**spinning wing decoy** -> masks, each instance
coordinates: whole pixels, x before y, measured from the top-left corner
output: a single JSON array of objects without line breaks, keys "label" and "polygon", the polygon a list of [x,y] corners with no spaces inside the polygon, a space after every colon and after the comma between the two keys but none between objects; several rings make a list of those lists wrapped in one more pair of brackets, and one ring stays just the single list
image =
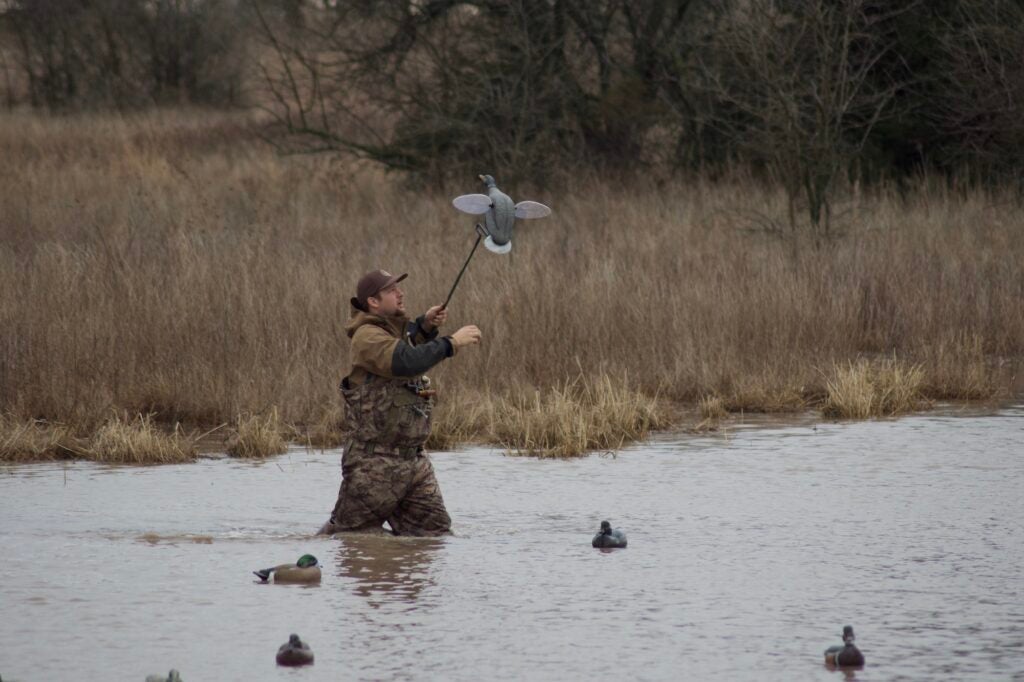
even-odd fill
[{"label": "spinning wing decoy", "polygon": [[497,187],[494,178],[489,175],[479,175],[480,179],[484,182],[488,189],[488,194],[471,194],[459,196],[453,200],[453,205],[461,211],[475,215],[484,215],[483,229],[486,235],[484,242],[485,247],[492,252],[502,254],[511,251],[511,241],[516,218],[527,219],[543,218],[551,214],[550,208],[535,201],[524,201],[514,204],[511,198]]}]

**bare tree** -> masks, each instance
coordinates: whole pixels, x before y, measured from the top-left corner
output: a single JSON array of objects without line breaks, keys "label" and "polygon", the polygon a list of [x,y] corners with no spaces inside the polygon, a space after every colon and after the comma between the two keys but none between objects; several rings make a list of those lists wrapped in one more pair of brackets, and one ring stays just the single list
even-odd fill
[{"label": "bare tree", "polygon": [[689,0],[511,0],[368,2],[341,2],[327,6],[306,6],[302,22],[280,23],[262,0],[250,0],[269,55],[259,63],[265,87],[265,107],[278,121],[271,138],[286,149],[343,150],[384,163],[389,167],[439,177],[487,166],[539,180],[556,170],[587,165],[634,167],[644,153],[644,131],[664,117],[658,91],[667,78],[688,14]]},{"label": "bare tree", "polygon": [[784,187],[788,200],[788,228],[794,233],[805,224],[817,240],[829,239],[833,232],[833,201],[838,184],[857,158],[875,126],[885,114],[898,85],[877,72],[882,58],[889,51],[884,29],[893,16],[871,0],[812,0],[804,2],[785,2],[781,0],[723,1],[719,7],[720,25],[697,64],[696,80],[713,101],[707,124],[720,130],[742,157],[765,168]]},{"label": "bare tree", "polygon": [[231,104],[240,87],[242,43],[233,0],[8,0],[0,6],[0,26],[5,29],[32,106],[62,109],[77,107],[137,106],[164,101],[213,102]]},{"label": "bare tree", "polygon": [[986,178],[1010,179],[1019,183],[1021,165],[1024,161],[1024,19],[1024,8],[1020,2],[1009,0],[963,0],[952,15],[942,22],[938,36],[934,75],[928,81],[930,96],[920,114],[937,129],[942,149],[941,164],[955,172],[973,168]]}]

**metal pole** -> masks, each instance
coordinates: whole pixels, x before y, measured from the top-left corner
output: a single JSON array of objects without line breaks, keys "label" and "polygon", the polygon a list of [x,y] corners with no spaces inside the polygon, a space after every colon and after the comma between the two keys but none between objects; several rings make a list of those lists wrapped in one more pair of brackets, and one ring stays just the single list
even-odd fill
[{"label": "metal pole", "polygon": [[482,226],[478,224],[477,227],[478,236],[467,258],[459,272],[457,277],[449,292],[449,293],[444,303],[441,307],[441,311],[445,309],[450,301],[454,292],[460,281],[484,234]]}]

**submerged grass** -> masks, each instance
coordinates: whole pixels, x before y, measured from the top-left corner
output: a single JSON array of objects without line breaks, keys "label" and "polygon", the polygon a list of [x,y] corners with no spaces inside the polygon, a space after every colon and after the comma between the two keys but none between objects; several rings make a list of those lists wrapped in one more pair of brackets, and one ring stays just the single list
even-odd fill
[{"label": "submerged grass", "polygon": [[[612,399],[599,399],[603,377],[629,376],[624,404],[680,405],[714,395],[728,412],[795,411],[825,404],[838,411],[855,379],[818,368],[856,366],[861,357],[895,356],[921,373],[920,396],[929,399],[984,399],[1001,394],[1024,357],[1024,217],[1010,196],[925,182],[904,192],[861,192],[844,205],[844,237],[824,246],[750,230],[749,215],[783,216],[783,193],[745,178],[622,184],[584,176],[556,195],[522,186],[503,189],[553,206],[553,216],[520,227],[510,256],[476,255],[451,303],[449,329],[476,323],[484,339],[430,372],[443,391],[433,447],[473,440],[500,442],[527,453],[610,447],[644,431],[623,415],[609,428]],[[414,193],[380,172],[319,157],[282,157],[259,145],[246,126],[198,114],[165,112],[136,118],[0,116],[0,271],[0,406],[17,423],[64,424],[88,436],[113,411],[156,415],[162,424],[237,424],[239,453],[280,450],[269,429],[246,423],[271,445],[243,447],[241,415],[277,413],[282,423],[302,425],[298,441],[321,446],[338,443],[336,384],[348,365],[347,302],[361,273],[377,267],[407,271],[406,306],[413,315],[442,300],[473,240],[472,221],[451,208],[450,196],[478,189],[475,178],[445,192]],[[21,457],[62,456],[45,444],[4,446]],[[43,437],[26,431],[17,442]],[[576,379],[582,366],[587,390]]]}]

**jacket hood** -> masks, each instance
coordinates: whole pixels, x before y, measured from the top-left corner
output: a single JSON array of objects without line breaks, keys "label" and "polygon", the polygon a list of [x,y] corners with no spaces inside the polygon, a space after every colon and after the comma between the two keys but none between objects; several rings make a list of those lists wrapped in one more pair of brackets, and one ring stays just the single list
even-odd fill
[{"label": "jacket hood", "polygon": [[408,320],[404,315],[395,317],[386,317],[369,313],[362,310],[351,304],[350,311],[350,318],[345,327],[346,334],[351,339],[358,328],[367,324],[373,324],[384,328],[394,335],[400,338]]}]

